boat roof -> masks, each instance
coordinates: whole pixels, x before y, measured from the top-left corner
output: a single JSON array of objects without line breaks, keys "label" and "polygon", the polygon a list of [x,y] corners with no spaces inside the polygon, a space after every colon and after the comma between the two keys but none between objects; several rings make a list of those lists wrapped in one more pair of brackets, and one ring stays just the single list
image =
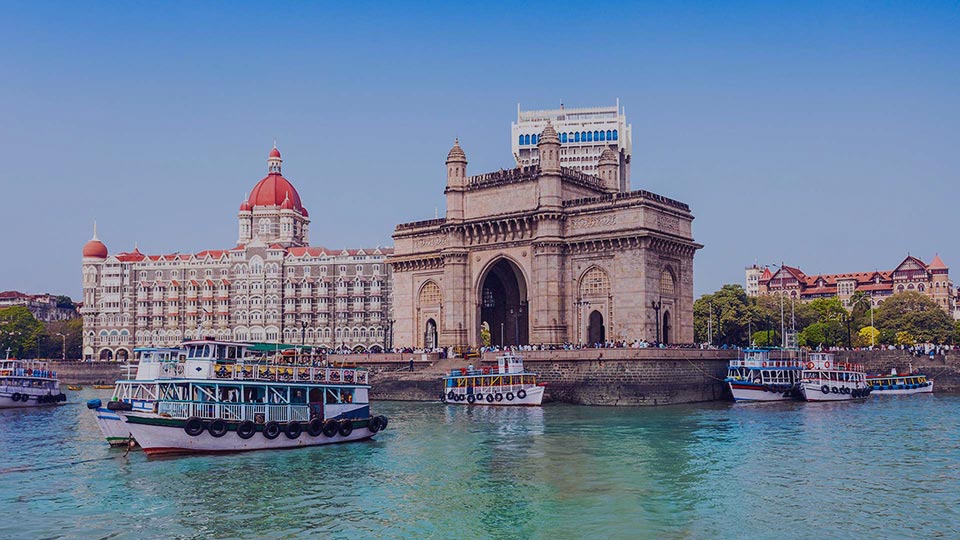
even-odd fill
[{"label": "boat roof", "polygon": [[231,341],[223,341],[211,339],[202,339],[200,340],[191,340],[182,342],[180,346],[195,345],[226,345],[244,347],[251,347],[252,344],[250,343]]},{"label": "boat roof", "polygon": [[134,352],[178,352],[182,350],[178,347],[138,347],[134,348]]}]

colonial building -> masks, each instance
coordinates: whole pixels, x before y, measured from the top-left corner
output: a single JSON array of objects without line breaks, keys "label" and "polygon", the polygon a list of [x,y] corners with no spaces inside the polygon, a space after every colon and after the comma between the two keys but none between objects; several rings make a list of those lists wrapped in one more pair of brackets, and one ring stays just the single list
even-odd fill
[{"label": "colonial building", "polygon": [[329,249],[309,246],[309,214],[293,185],[281,175],[281,155],[275,147],[268,158],[268,173],[241,204],[238,215],[238,242],[235,248],[187,254],[146,255],[137,249],[111,255],[94,228],[94,237],[84,246],[82,263],[84,339],[82,352],[85,358],[126,359],[136,346],[169,346],[197,336],[211,336],[222,339],[292,343],[358,350],[380,350],[389,345],[390,275],[385,259],[392,249]]},{"label": "colonial building", "polygon": [[759,266],[747,267],[746,274],[748,295],[782,295],[806,301],[818,298],[839,297],[848,308],[853,295],[858,292],[868,295],[874,307],[880,304],[888,297],[898,292],[915,291],[929,296],[949,314],[953,315],[955,310],[955,295],[948,268],[939,256],[935,255],[934,259],[928,264],[916,257],[908,256],[893,270],[836,274],[807,275],[798,268],[783,266],[773,271],[769,268],[762,268],[755,291],[751,290],[751,277],[757,274]]},{"label": "colonial building", "polygon": [[0,309],[15,306],[25,306],[37,320],[47,322],[62,321],[78,317],[77,308],[70,302],[65,302],[63,298],[48,294],[29,294],[16,291],[5,291],[0,293]]},{"label": "colonial building", "polygon": [[643,339],[685,344],[693,341],[693,256],[700,245],[693,241],[691,229],[692,215],[687,205],[647,191],[623,191],[620,158],[612,148],[604,148],[594,175],[563,166],[561,138],[549,120],[537,138],[537,164],[468,177],[466,155],[457,141],[447,156],[446,215],[442,218],[398,225],[394,232],[395,252],[388,260],[393,269],[395,336],[398,344],[416,346],[476,346],[489,340],[492,345],[580,343]]},{"label": "colonial building", "polygon": [[552,123],[560,141],[560,166],[595,176],[599,176],[601,156],[607,148],[612,150],[618,162],[618,191],[629,191],[630,167],[632,152],[632,129],[617,101],[615,106],[567,109],[561,105],[560,109],[548,110],[521,111],[518,103],[517,121],[512,124],[512,150],[518,166],[527,166],[539,163],[540,156],[538,147],[539,137],[548,122]]}]

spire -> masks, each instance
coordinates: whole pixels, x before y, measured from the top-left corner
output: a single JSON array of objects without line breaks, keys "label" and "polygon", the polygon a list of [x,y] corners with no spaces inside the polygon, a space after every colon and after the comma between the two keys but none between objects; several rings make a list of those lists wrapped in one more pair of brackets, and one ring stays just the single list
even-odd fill
[{"label": "spire", "polygon": [[446,163],[459,162],[466,163],[467,161],[465,153],[459,144],[459,138],[457,137],[454,145],[449,152],[447,158]]},{"label": "spire", "polygon": [[97,223],[95,219],[93,222],[93,235],[91,239],[95,241],[99,241],[99,239],[97,235]]}]

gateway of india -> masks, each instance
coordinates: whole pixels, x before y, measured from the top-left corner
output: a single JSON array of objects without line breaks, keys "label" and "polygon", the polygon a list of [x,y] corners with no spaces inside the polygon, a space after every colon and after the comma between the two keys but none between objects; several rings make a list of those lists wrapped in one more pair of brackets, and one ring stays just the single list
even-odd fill
[{"label": "gateway of india", "polygon": [[446,215],[441,218],[401,224],[394,229],[394,253],[387,258],[392,270],[394,343],[418,347],[584,343],[643,340],[670,343],[693,343],[693,257],[700,245],[693,241],[691,226],[693,217],[687,204],[645,191],[628,189],[629,141],[621,114],[609,108],[519,112],[513,131],[523,154],[516,154],[517,168],[468,176],[466,154],[457,141],[446,158]]}]

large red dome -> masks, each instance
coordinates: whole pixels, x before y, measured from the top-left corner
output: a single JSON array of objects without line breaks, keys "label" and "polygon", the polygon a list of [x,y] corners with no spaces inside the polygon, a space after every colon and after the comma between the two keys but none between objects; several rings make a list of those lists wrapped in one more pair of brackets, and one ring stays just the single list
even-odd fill
[{"label": "large red dome", "polygon": [[94,238],[86,243],[83,248],[82,253],[82,257],[98,258],[105,259],[108,255],[107,247],[98,239]]},{"label": "large red dome", "polygon": [[298,193],[291,183],[287,180],[279,173],[272,173],[256,184],[248,199],[249,204],[254,207],[263,206],[280,206],[288,196],[293,205],[293,208],[299,211],[302,207],[301,201]]}]

